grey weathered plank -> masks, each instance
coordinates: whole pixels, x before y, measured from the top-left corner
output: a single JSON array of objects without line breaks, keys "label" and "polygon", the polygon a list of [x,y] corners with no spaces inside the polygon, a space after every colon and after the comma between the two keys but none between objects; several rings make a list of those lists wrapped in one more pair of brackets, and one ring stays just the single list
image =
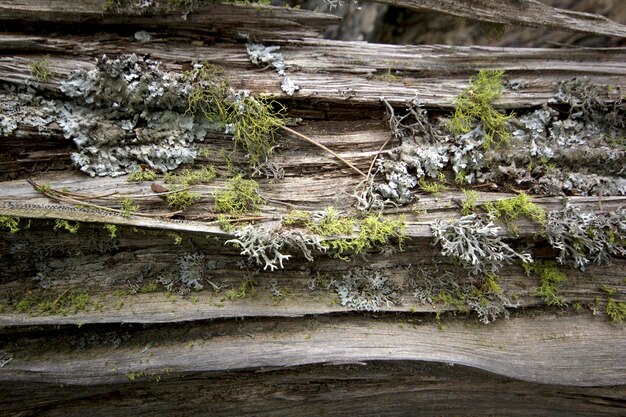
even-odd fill
[{"label": "grey weathered plank", "polygon": [[599,14],[577,12],[550,6],[535,0],[482,0],[478,1],[464,0],[374,0],[379,3],[408,8],[420,11],[433,11],[478,20],[496,23],[535,27],[544,27],[564,30],[625,38],[626,34],[626,26],[613,21]]}]

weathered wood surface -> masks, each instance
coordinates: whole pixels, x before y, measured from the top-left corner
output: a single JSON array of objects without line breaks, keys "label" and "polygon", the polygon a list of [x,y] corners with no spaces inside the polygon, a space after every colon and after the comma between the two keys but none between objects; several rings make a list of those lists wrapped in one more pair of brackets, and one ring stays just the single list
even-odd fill
[{"label": "weathered wood surface", "polygon": [[[317,252],[313,263],[296,253],[279,271],[271,272],[243,263],[238,248],[223,244],[230,236],[216,225],[212,192],[224,186],[228,165],[218,150],[233,146],[230,136],[213,133],[200,146],[205,152],[196,165],[215,165],[222,176],[212,183],[192,188],[203,196],[200,202],[175,218],[123,216],[74,207],[45,197],[24,180],[32,176],[38,183],[83,194],[120,193],[95,201],[105,207],[119,207],[119,196],[132,194],[144,213],[160,215],[171,211],[148,183],[128,183],[125,178],[91,178],[76,172],[68,155],[76,148],[55,123],[38,130],[24,125],[0,142],[0,215],[16,216],[31,227],[13,235],[2,230],[0,245],[0,295],[6,309],[0,312],[0,359],[12,358],[0,370],[1,415],[119,415],[135,406],[144,415],[414,415],[417,408],[425,415],[620,415],[625,405],[626,365],[624,326],[609,322],[603,310],[609,288],[619,301],[626,289],[626,260],[618,257],[611,266],[590,266],[584,271],[564,269],[570,280],[559,288],[560,294],[583,312],[548,307],[536,294],[539,278],[526,275],[519,264],[503,268],[499,285],[516,296],[517,308],[508,308],[512,318],[484,326],[457,306],[417,302],[411,285],[421,268],[435,267],[451,273],[460,282],[477,285],[481,277],[471,277],[452,260],[441,260],[440,247],[433,246],[431,225],[435,220],[459,217],[460,189],[452,188],[436,196],[416,192],[417,204],[385,209],[385,215],[407,214],[409,239],[403,250],[387,256],[373,251],[346,262]],[[484,68],[506,69],[507,80],[528,83],[526,89],[510,90],[496,103],[499,108],[520,109],[542,105],[553,95],[558,81],[580,75],[613,86],[603,98],[610,102],[622,99],[626,76],[626,51],[617,49],[567,50],[432,46],[383,46],[312,39],[332,17],[283,9],[207,5],[181,23],[180,12],[134,17],[96,14],[96,1],[85,2],[66,15],[64,1],[39,3],[9,1],[0,6],[0,20],[13,30],[24,19],[62,27],[66,34],[0,34],[0,83],[18,85],[31,80],[30,64],[46,56],[54,76],[37,87],[47,97],[58,98],[58,87],[72,69],[93,67],[95,57],[131,52],[162,60],[168,69],[179,72],[190,63],[206,60],[224,67],[233,87],[276,98],[287,104],[291,115],[305,120],[296,128],[366,171],[391,133],[383,121],[382,95],[399,108],[417,94],[437,118],[449,110],[471,75]],[[272,161],[284,169],[284,179],[258,179],[267,204],[259,211],[257,225],[278,225],[282,216],[293,208],[317,212],[330,204],[347,213],[355,203],[351,195],[361,178],[334,157],[297,138],[281,134]],[[385,272],[399,287],[401,301],[376,313],[358,313],[340,305],[335,291],[310,286],[321,275],[337,280],[358,265]],[[281,46],[289,75],[302,89],[289,98],[280,90],[280,78],[271,70],[251,65],[243,45],[233,41],[233,19],[245,16],[257,40]],[[188,254],[201,254],[214,264],[203,277],[224,288],[218,293],[210,287],[182,296],[161,286],[145,290]],[[41,272],[48,274],[47,291],[58,300],[69,290],[88,290],[90,305],[75,314],[18,313],[13,305],[22,297],[39,293]],[[518,246],[533,243],[533,257],[539,260],[555,259],[556,251],[538,236],[541,227],[523,219],[515,236],[503,226],[500,233]],[[609,212],[625,204],[626,197],[572,196],[571,202],[582,209]],[[478,203],[514,196],[509,184],[494,184],[478,187]],[[242,300],[230,299],[224,293],[247,279],[255,281],[254,294]],[[82,222],[77,236],[52,229],[55,218]],[[591,148],[579,168],[594,170],[607,148]],[[562,197],[538,197],[533,200],[548,211],[562,208]],[[81,21],[103,30],[108,34],[73,34]],[[133,31],[148,28],[153,39],[145,44],[132,41]],[[119,237],[111,239],[102,224],[120,225]],[[246,163],[242,151],[231,154],[236,165]],[[384,156],[400,143],[392,139],[383,152]],[[402,78],[396,82],[380,76],[388,72]],[[278,299],[271,294],[279,287],[287,295]],[[171,232],[182,239],[176,244]]]},{"label": "weathered wood surface", "polygon": [[46,332],[46,344],[40,343],[36,332],[2,335],[9,338],[14,359],[0,374],[1,381],[25,381],[88,385],[126,382],[130,371],[143,372],[147,375],[159,375],[167,369],[174,373],[185,373],[282,367],[323,363],[364,362],[382,360],[410,360],[459,364],[530,382],[576,386],[610,386],[623,384],[626,370],[626,353],[621,349],[626,341],[626,332],[616,332],[614,326],[602,319],[585,316],[562,316],[545,314],[538,317],[513,318],[490,327],[465,322],[461,320],[449,321],[443,330],[431,320],[424,321],[407,316],[369,318],[363,316],[313,317],[300,319],[272,318],[157,326],[104,329],[98,333],[100,338],[128,335],[114,349],[103,340],[90,344],[90,328],[77,332],[72,329]]},{"label": "weathered wood surface", "polygon": [[584,417],[618,415],[624,406],[624,389],[619,387],[570,387],[558,385],[541,385],[513,380],[466,367],[424,362],[384,362],[361,364],[341,364],[230,372],[194,373],[186,377],[184,387],[178,374],[165,372],[123,384],[65,385],[30,382],[14,382],[0,385],[0,394],[14,400],[3,404],[2,415],[83,416],[87,408],[90,415],[108,417],[128,408],[145,416],[179,415],[244,416],[344,416],[348,415],[369,416],[419,416],[438,417],[443,415],[460,416],[493,415],[519,416],[542,415],[570,417]]},{"label": "weathered wood surface", "polygon": [[478,1],[468,0],[375,0],[376,2],[395,6],[404,7],[420,11],[432,11],[449,14],[455,16],[496,23],[535,27],[543,27],[626,38],[626,26],[612,21],[601,15],[570,11],[547,5],[535,0],[482,0]]},{"label": "weathered wood surface", "polygon": [[[595,82],[610,85],[620,85],[626,75],[626,49],[563,49],[433,46],[399,46],[313,39],[295,40],[280,44],[287,66],[287,73],[300,88],[291,98],[280,90],[280,78],[271,70],[262,70],[250,62],[243,45],[232,44],[200,45],[170,42],[164,43],[157,35],[152,42],[140,44],[125,37],[108,36],[104,39],[99,35],[74,37],[58,36],[45,38],[19,35],[0,35],[0,47],[11,51],[18,47],[32,52],[0,57],[0,81],[21,84],[30,79],[30,64],[50,54],[49,65],[54,74],[43,86],[53,89],[73,70],[93,67],[94,59],[106,54],[113,55],[125,52],[149,55],[168,64],[169,69],[180,71],[183,64],[205,61],[224,67],[234,88],[245,88],[260,94],[303,102],[317,101],[317,117],[331,117],[347,112],[340,108],[355,105],[380,107],[380,97],[384,97],[392,104],[401,105],[418,94],[426,107],[451,109],[455,98],[467,85],[469,77],[481,69],[500,69],[506,71],[506,80],[525,83],[525,88],[505,91],[503,97],[495,103],[498,108],[521,108],[542,105],[555,93],[557,82],[574,77],[588,77]],[[622,95],[621,91],[609,90],[607,99],[616,100]],[[383,76],[389,71],[398,77],[396,81],[386,80]]]}]

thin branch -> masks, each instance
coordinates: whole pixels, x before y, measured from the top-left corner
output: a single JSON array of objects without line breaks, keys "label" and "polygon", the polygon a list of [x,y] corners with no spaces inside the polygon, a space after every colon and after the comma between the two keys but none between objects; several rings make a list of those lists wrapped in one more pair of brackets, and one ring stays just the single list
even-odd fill
[{"label": "thin branch", "polygon": [[287,132],[292,134],[326,151],[331,154],[351,168],[356,172],[365,177],[367,177],[367,175],[351,163],[330,149],[324,145],[286,126],[280,127]]}]

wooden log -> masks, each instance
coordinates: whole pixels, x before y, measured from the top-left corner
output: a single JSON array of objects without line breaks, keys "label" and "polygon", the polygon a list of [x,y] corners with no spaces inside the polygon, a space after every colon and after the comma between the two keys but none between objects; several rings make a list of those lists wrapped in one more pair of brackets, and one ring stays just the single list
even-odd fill
[{"label": "wooden log", "polygon": [[626,26],[612,21],[601,15],[589,13],[576,12],[562,9],[544,4],[536,0],[483,0],[479,1],[457,0],[376,0],[376,2],[421,11],[433,11],[471,19],[495,23],[534,27],[542,27],[609,36],[626,37]]}]

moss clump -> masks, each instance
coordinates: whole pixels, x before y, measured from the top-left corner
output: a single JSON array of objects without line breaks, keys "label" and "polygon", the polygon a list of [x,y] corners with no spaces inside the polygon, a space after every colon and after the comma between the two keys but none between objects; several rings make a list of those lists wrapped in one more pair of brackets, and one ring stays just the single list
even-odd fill
[{"label": "moss clump", "polygon": [[524,269],[528,275],[533,274],[539,275],[541,286],[535,289],[535,295],[541,297],[547,305],[554,306],[563,307],[567,305],[567,301],[559,294],[559,286],[569,280],[566,275],[558,269],[556,263],[548,261],[538,261],[533,263],[527,263],[523,264]]},{"label": "moss clump", "polygon": [[81,311],[85,311],[92,303],[88,292],[76,290],[68,290],[56,296],[46,293],[36,294],[32,293],[28,293],[22,298],[15,301],[12,305],[15,310],[19,313],[27,313],[33,315],[62,315],[75,314]]},{"label": "moss clump", "polygon": [[[364,219],[358,221],[351,217],[340,217],[334,207],[328,207],[323,218],[318,223],[309,223],[308,227],[313,233],[329,238],[321,244],[331,251],[338,258],[347,260],[347,253],[359,254],[376,247],[381,247],[389,245],[392,239],[396,239],[400,248],[406,238],[406,222],[404,216],[397,219],[384,219],[379,215],[370,215]],[[355,227],[359,229],[358,236],[354,236]]]},{"label": "moss clump", "polygon": [[427,181],[424,176],[418,180],[418,185],[422,191],[428,193],[433,194],[437,194],[444,190],[445,190],[445,185],[439,182],[433,181]]},{"label": "moss clump", "polygon": [[72,224],[68,221],[63,219],[57,219],[55,220],[54,229],[55,231],[60,229],[65,230],[72,234],[76,235],[79,229],[80,225],[81,224],[77,223]]},{"label": "moss clump", "polygon": [[185,186],[189,186],[198,184],[207,183],[211,181],[217,177],[217,171],[215,167],[211,166],[203,166],[202,168],[196,169],[186,169],[175,175],[171,174],[166,174],[165,179],[165,183],[172,183],[181,184]]},{"label": "moss clump", "polygon": [[218,215],[216,220],[221,230],[225,232],[229,233],[235,230],[235,226],[229,217],[223,214],[219,214],[221,215]]},{"label": "moss clump", "polygon": [[136,170],[131,172],[127,178],[127,182],[137,182],[150,181],[154,180],[158,178],[158,174],[156,172],[149,170]]},{"label": "moss clump", "polygon": [[609,298],[607,302],[606,308],[605,310],[607,314],[611,321],[621,323],[626,317],[626,302],[616,302],[613,298]]},{"label": "moss clump", "polygon": [[283,221],[284,224],[290,226],[305,226],[310,223],[311,219],[311,213],[304,211],[295,209],[290,212],[284,216]]},{"label": "moss clump", "polygon": [[115,239],[117,236],[118,230],[118,226],[114,224],[106,224],[102,227],[109,233],[111,239]]},{"label": "moss clump", "polygon": [[40,82],[44,82],[48,80],[51,76],[52,72],[49,67],[48,57],[47,56],[42,59],[37,61],[32,61],[30,64],[30,75]]},{"label": "moss clump", "polygon": [[258,194],[259,185],[256,181],[243,179],[242,175],[238,175],[228,181],[226,185],[226,189],[214,191],[215,203],[215,207],[218,212],[233,214],[242,214],[251,211],[257,211],[261,205],[266,201]]},{"label": "moss clump", "polygon": [[524,193],[519,193],[516,198],[498,200],[494,202],[488,202],[483,204],[484,208],[492,217],[506,221],[512,221],[517,220],[520,216],[524,216],[531,220],[545,225],[546,217],[545,210],[535,203],[533,203],[528,195]]},{"label": "moss clump", "polygon": [[127,197],[120,199],[122,214],[123,217],[129,217],[140,209],[140,205],[135,205],[131,199]]},{"label": "moss clump", "polygon": [[21,229],[19,223],[20,223],[20,219],[19,218],[10,216],[9,216],[4,215],[0,216],[0,228],[3,228],[8,229],[11,234],[15,234],[19,232]]},{"label": "moss clump", "polygon": [[484,133],[485,141],[483,146],[488,149],[495,143],[496,145],[508,141],[510,134],[505,127],[505,123],[513,115],[505,115],[495,110],[492,104],[493,101],[501,97],[503,88],[502,81],[504,70],[481,70],[478,74],[470,79],[469,87],[464,90],[455,101],[456,108],[453,118],[449,125],[452,132],[458,135],[465,134],[471,131],[475,123],[480,122]]},{"label": "moss clump", "polygon": [[226,292],[226,298],[230,300],[243,299],[249,296],[253,296],[256,292],[255,288],[256,282],[251,279],[246,279],[240,283],[239,287],[231,289]]},{"label": "moss clump", "polygon": [[193,205],[200,200],[200,194],[186,190],[179,190],[181,191],[172,190],[177,192],[175,192],[165,195],[166,201],[169,207],[175,208],[179,210],[185,210]]},{"label": "moss clump", "polygon": [[462,190],[465,196],[465,200],[461,206],[461,214],[465,216],[475,213],[477,209],[477,204],[478,195],[476,191],[472,190]]}]

